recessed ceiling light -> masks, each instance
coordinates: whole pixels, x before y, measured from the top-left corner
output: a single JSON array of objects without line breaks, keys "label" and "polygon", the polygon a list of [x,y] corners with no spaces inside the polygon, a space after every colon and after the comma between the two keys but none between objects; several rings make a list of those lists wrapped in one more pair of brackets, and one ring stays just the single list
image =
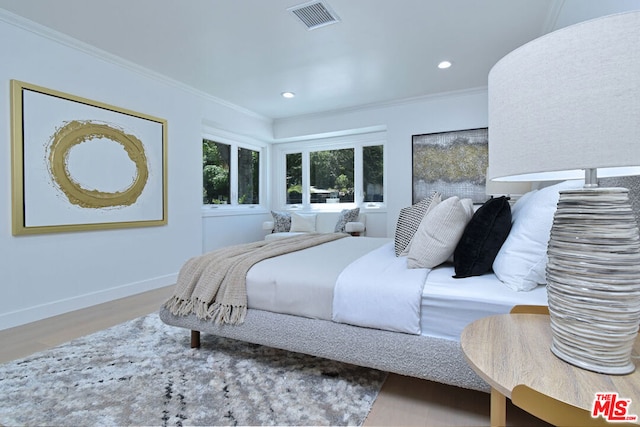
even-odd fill
[{"label": "recessed ceiling light", "polygon": [[443,61],[438,64],[438,68],[442,69],[446,69],[450,67],[451,67],[452,63],[449,61]]},{"label": "recessed ceiling light", "polygon": [[288,92],[282,92],[281,95],[282,97],[287,98],[293,98],[295,97],[295,93],[286,91]]}]

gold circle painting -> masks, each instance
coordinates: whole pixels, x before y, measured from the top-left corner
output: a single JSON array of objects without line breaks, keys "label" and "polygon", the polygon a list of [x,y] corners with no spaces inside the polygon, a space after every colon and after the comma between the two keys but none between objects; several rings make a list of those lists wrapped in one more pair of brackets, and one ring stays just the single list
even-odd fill
[{"label": "gold circle painting", "polygon": [[[89,121],[70,121],[56,131],[52,137],[49,152],[49,168],[53,179],[67,197],[70,203],[85,208],[103,208],[127,206],[133,205],[142,193],[146,185],[149,173],[147,161],[143,144],[138,138],[108,124]],[[68,159],[69,153],[72,148],[82,143],[101,138],[120,144],[123,147],[131,161],[135,164],[136,176],[132,183],[125,189],[121,191],[109,192],[83,188],[81,184],[74,180],[69,170]]]}]

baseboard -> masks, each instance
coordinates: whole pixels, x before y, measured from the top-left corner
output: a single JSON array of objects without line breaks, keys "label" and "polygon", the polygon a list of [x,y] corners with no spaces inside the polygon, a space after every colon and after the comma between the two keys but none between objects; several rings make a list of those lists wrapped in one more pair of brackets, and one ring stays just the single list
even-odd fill
[{"label": "baseboard", "polygon": [[6,313],[0,315],[0,330],[11,328],[69,312],[89,307],[95,305],[134,295],[174,284],[177,279],[177,273],[132,283],[96,292],[56,301]]}]

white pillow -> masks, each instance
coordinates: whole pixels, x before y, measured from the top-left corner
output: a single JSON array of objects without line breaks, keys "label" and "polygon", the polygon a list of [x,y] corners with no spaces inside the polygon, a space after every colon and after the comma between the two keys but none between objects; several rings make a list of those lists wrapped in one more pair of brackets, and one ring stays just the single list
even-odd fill
[{"label": "white pillow", "polygon": [[518,199],[516,201],[511,208],[512,218],[512,223],[516,221],[523,209],[522,208],[527,205],[529,198],[536,194],[538,190],[533,190],[528,192],[523,195]]},{"label": "white pillow", "polygon": [[316,214],[301,214],[293,212],[291,214],[291,225],[290,232],[316,232]]},{"label": "white pillow", "polygon": [[575,180],[561,183],[528,193],[515,203],[512,212],[512,228],[507,238],[498,253],[493,264],[493,270],[496,276],[508,287],[516,291],[528,291],[546,282],[547,247],[553,222],[553,217],[556,210],[560,190],[582,188],[585,181]]},{"label": "white pillow", "polygon": [[433,192],[429,197],[424,199],[419,202],[407,207],[401,209],[396,225],[394,240],[394,248],[396,256],[407,255],[410,242],[418,228],[422,220],[431,206],[441,201],[441,194],[437,192]]},{"label": "white pillow", "polygon": [[460,200],[456,195],[437,204],[422,220],[412,240],[407,257],[407,268],[433,268],[445,262],[453,253],[462,235],[467,224],[473,215],[473,204],[471,199],[464,199]]},{"label": "white pillow", "polygon": [[[441,201],[441,193],[434,193],[428,206],[416,228],[416,232],[423,218],[437,206]],[[409,252],[411,246],[411,242],[413,239],[414,232],[412,236],[404,250],[398,256],[407,256]]]}]

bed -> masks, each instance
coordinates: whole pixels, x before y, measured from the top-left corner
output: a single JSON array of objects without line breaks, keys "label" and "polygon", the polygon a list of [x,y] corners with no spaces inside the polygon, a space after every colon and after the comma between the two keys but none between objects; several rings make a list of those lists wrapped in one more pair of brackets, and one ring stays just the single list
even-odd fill
[{"label": "bed", "polygon": [[[463,245],[470,229],[488,222],[476,220],[489,209],[461,213],[456,223],[437,221],[433,212],[446,202],[428,200],[420,206],[415,205],[402,209],[394,238],[354,237],[348,235],[293,252],[267,258],[252,265],[246,273],[247,309],[240,324],[231,324],[198,317],[194,312],[178,314],[166,304],[160,309],[160,317],[167,324],[191,330],[192,346],[198,346],[201,332],[325,358],[480,391],[489,391],[489,387],[467,364],[460,348],[459,337],[463,328],[472,321],[489,315],[507,313],[516,305],[547,305],[546,288],[544,284],[546,245],[559,190],[577,185],[561,184],[526,195],[512,207],[501,202],[502,222],[508,225],[499,245],[484,237],[482,247],[469,248]],[[450,261],[454,252],[459,255],[460,246],[468,253],[474,252],[474,263],[493,250],[487,272],[470,274],[462,278],[457,263]],[[433,266],[415,265],[423,254],[439,244],[431,240],[426,248],[419,237],[435,231],[437,242],[449,240],[432,259]],[[404,248],[397,249],[407,224],[413,224],[405,235]],[[491,227],[495,227],[498,212],[491,212]]]}]

